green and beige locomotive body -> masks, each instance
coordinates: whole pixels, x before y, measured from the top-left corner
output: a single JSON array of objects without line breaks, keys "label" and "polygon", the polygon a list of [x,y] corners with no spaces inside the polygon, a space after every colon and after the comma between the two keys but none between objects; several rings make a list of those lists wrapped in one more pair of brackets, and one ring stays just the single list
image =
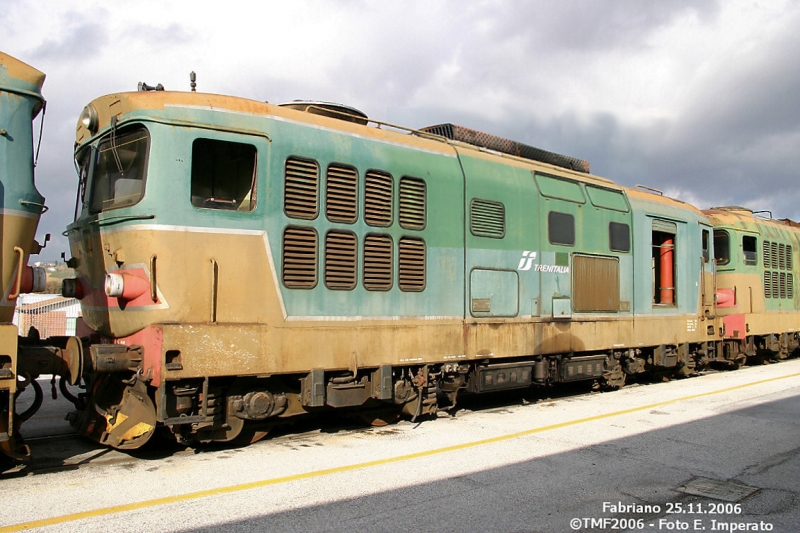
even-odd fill
[{"label": "green and beige locomotive body", "polygon": [[[23,360],[18,356],[21,349],[17,326],[12,322],[18,296],[22,293],[42,291],[45,285],[45,270],[26,265],[30,255],[39,253],[42,247],[34,239],[39,220],[44,208],[44,199],[36,188],[34,181],[34,140],[33,122],[43,111],[45,103],[41,91],[45,76],[42,72],[0,51],[0,282],[2,286],[0,298],[0,443],[1,461],[7,456],[15,460],[27,458],[28,450],[17,437],[19,425],[29,413],[18,416],[15,407],[16,396],[41,372],[51,370],[53,362],[31,357]],[[41,397],[41,389],[34,381],[33,386]]]},{"label": "green and beige locomotive body", "polygon": [[797,223],[787,220],[775,220],[763,217],[746,208],[731,206],[715,208],[705,211],[714,226],[714,247],[717,266],[716,290],[718,294],[718,314],[721,318],[726,351],[740,364],[747,358],[770,359],[787,357],[798,348],[798,338],[800,330],[800,298],[795,289],[798,273],[798,251],[800,247],[800,234]]},{"label": "green and beige locomotive body", "polygon": [[281,419],[327,408],[347,408],[378,421],[402,412],[414,417],[454,403],[461,389],[476,393],[579,380],[596,380],[614,388],[623,384],[626,375],[651,370],[688,374],[721,338],[716,316],[711,222],[695,208],[656,194],[626,189],[591,174],[577,161],[546,163],[475,145],[473,131],[448,125],[415,132],[374,122],[355,110],[327,104],[278,106],[244,99],[206,94],[149,91],[105,96],[87,106],[78,125],[75,154],[81,172],[77,216],[68,231],[77,278],[65,283],[65,294],[81,298],[84,320],[96,334],[86,348],[83,373],[89,388],[84,408],[74,420],[84,434],[121,449],[140,447],[160,424],[169,427],[182,442],[256,438]]}]

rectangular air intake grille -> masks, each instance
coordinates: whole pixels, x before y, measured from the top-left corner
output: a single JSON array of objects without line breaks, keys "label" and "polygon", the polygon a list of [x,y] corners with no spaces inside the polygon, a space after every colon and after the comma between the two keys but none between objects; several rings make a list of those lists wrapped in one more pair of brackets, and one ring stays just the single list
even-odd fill
[{"label": "rectangular air intake grille", "polygon": [[391,226],[393,219],[393,179],[391,175],[376,171],[368,171],[365,176],[365,212],[364,216],[366,223],[372,226],[385,227]]},{"label": "rectangular air intake grille", "polygon": [[338,165],[330,165],[327,170],[326,191],[326,217],[333,222],[354,223],[357,219],[357,174],[355,168]]},{"label": "rectangular air intake grille", "polygon": [[505,213],[504,204],[495,201],[478,199],[473,199],[470,205],[470,230],[473,235],[478,236],[494,238],[503,238],[505,234]]},{"label": "rectangular air intake grille", "polygon": [[311,228],[288,227],[284,230],[282,253],[282,275],[284,285],[289,288],[310,289],[317,285],[317,243],[318,237],[316,231]]},{"label": "rectangular air intake grille", "polygon": [[386,291],[392,289],[393,279],[393,242],[391,236],[387,235],[369,234],[364,238],[364,267],[363,282],[365,289],[373,291]]},{"label": "rectangular air intake grille", "polygon": [[763,241],[762,246],[764,271],[764,298],[794,299],[793,276],[791,273],[793,266],[793,246],[769,241]]},{"label": "rectangular air intake grille", "polygon": [[779,276],[777,272],[774,272],[772,276],[772,297],[775,298],[779,298],[780,291],[779,290]]},{"label": "rectangular air intake grille", "polygon": [[349,290],[354,288],[356,284],[357,256],[357,240],[354,234],[346,232],[329,231],[325,237],[325,284],[329,289],[340,290]]},{"label": "rectangular air intake grille", "polygon": [[772,298],[771,289],[771,271],[764,271],[764,298]]},{"label": "rectangular air intake grille", "polygon": [[425,242],[421,239],[402,237],[399,242],[399,256],[398,285],[402,291],[411,292],[415,292],[424,291],[426,284],[426,247]]},{"label": "rectangular air intake grille", "polygon": [[284,209],[286,215],[293,218],[308,219],[315,219],[318,213],[319,169],[318,164],[314,161],[291,157],[286,160],[285,168]]},{"label": "rectangular air intake grille", "polygon": [[618,312],[620,308],[620,287],[619,258],[573,255],[573,304],[575,312]]},{"label": "rectangular air intake grille", "polygon": [[401,178],[399,186],[399,221],[401,226],[406,229],[421,230],[425,228],[426,222],[426,184],[420,178],[406,177]]},{"label": "rectangular air intake grille", "polygon": [[773,242],[772,244],[771,242],[771,257],[772,269],[778,269],[779,262],[778,255],[778,243]]}]

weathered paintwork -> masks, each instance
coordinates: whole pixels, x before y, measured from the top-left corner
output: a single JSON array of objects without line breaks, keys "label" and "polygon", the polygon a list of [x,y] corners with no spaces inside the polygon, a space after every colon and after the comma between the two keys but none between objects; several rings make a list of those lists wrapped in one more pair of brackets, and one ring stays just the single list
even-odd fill
[{"label": "weathered paintwork", "polygon": [[[453,401],[459,388],[478,391],[521,386],[539,383],[601,378],[618,387],[625,375],[649,368],[679,369],[685,375],[703,358],[720,359],[724,320],[717,310],[712,220],[691,205],[648,192],[620,187],[606,179],[403,129],[371,126],[269,104],[225,96],[162,92],[116,93],[90,103],[98,122],[91,130],[79,122],[75,157],[83,164],[90,149],[116,150],[110,136],[131,133],[146,141],[146,174],[133,201],[94,203],[91,178],[83,191],[81,213],[68,230],[86,324],[105,338],[130,348],[124,359],[137,361],[138,375],[153,388],[158,420],[190,432],[208,427],[208,397],[228,396],[228,425],[214,426],[212,439],[228,440],[237,434],[246,398],[280,396],[280,417],[323,406],[357,406],[371,399],[394,399],[409,415],[436,404],[429,380],[436,380]],[[254,180],[235,182],[249,191],[234,198],[198,197],[195,186],[208,171],[195,147],[237,146]],[[107,295],[107,275],[132,283],[126,297]],[[272,406],[250,418],[271,416]]]},{"label": "weathered paintwork", "polygon": [[34,238],[44,200],[34,185],[33,166],[33,120],[45,105],[41,90],[45,75],[32,67],[0,51],[0,281],[2,293],[0,297],[0,451],[14,457],[20,456],[15,441],[14,401],[17,389],[18,357],[17,327],[11,323],[27,260],[34,246]]},{"label": "weathered paintwork", "polygon": [[[0,52],[0,157],[0,182],[3,194],[0,198],[0,215],[2,219],[2,257],[0,263],[3,294],[0,300],[0,322],[10,322],[13,316],[15,302],[9,300],[17,270],[27,264],[27,258],[30,253],[44,200],[35,187],[33,172],[33,120],[40,112],[44,104],[41,89],[45,77],[43,73],[4,53]],[[22,257],[15,251],[15,247],[22,251]]]},{"label": "weathered paintwork", "polygon": [[[719,307],[718,314],[724,319],[724,337],[745,341],[749,355],[754,355],[756,350],[769,348],[775,351],[774,345],[780,344],[783,354],[792,349],[793,341],[780,336],[800,331],[800,296],[797,292],[798,258],[800,243],[797,226],[790,221],[781,221],[756,217],[751,210],[739,207],[712,208],[705,212],[714,225],[718,242],[717,251],[718,261],[717,290],[725,294],[725,303]],[[773,272],[776,276],[774,286],[772,282]]]}]

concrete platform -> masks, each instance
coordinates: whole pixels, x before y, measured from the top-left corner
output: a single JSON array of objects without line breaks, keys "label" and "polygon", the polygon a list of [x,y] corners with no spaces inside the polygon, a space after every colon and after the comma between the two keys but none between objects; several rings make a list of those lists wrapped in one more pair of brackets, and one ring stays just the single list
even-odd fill
[{"label": "concrete platform", "polygon": [[414,425],[407,423],[358,431],[313,434],[263,441],[247,448],[172,453],[156,459],[140,460],[120,454],[121,459],[105,462],[89,457],[75,470],[0,479],[0,533],[7,531],[284,531],[299,532],[342,531],[533,532],[590,531],[769,531],[797,533],[800,522],[800,359],[779,364],[759,366],[678,381],[475,412]]}]

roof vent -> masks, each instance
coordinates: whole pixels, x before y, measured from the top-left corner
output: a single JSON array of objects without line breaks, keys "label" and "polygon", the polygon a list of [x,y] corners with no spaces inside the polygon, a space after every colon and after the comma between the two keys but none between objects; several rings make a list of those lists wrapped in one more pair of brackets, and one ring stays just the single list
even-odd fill
[{"label": "roof vent", "polygon": [[453,140],[458,141],[504,153],[585,173],[590,173],[590,166],[588,161],[547,151],[504,138],[453,124],[442,124],[423,128],[420,131],[444,137]]},{"label": "roof vent", "polygon": [[337,119],[362,125],[366,125],[368,121],[368,116],[358,109],[345,105],[327,102],[295,100],[295,101],[279,104],[279,106]]}]

